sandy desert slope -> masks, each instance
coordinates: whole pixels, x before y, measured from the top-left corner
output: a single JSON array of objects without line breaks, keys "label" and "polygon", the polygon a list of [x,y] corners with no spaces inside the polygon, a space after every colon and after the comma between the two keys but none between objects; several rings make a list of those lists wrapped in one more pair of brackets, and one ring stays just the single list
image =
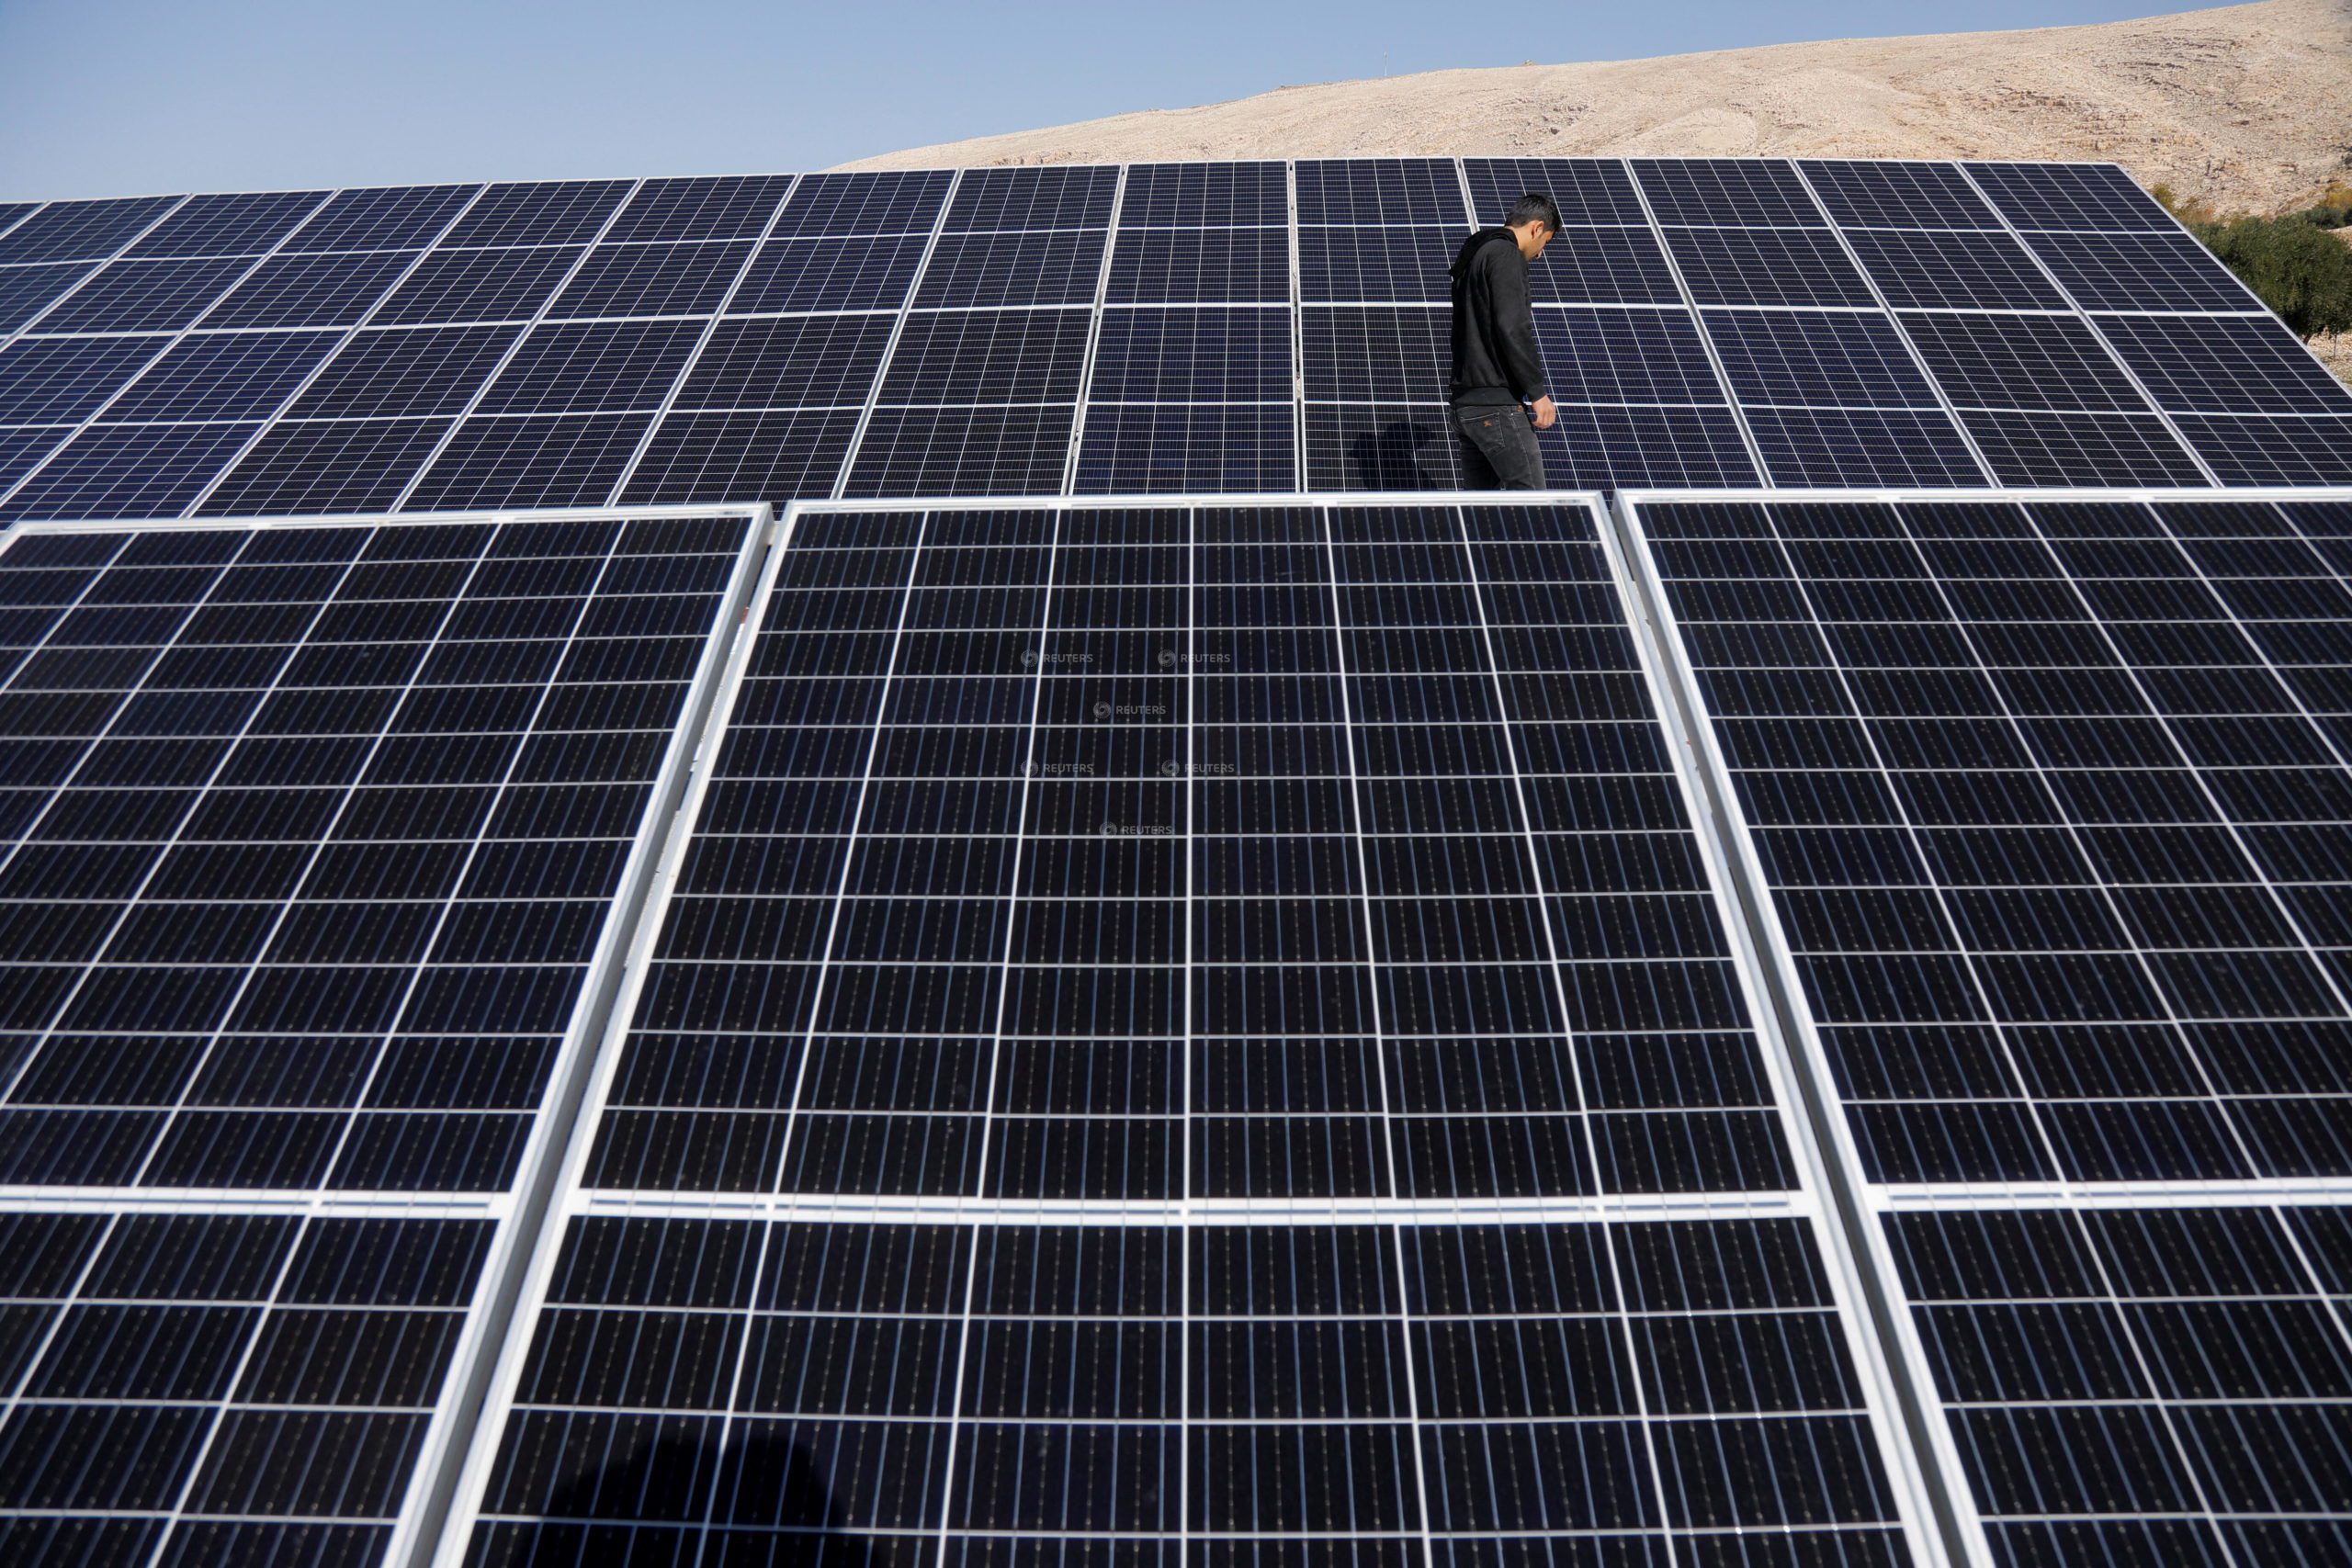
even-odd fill
[{"label": "sandy desert slope", "polygon": [[[1447,71],[1296,87],[1198,107],[1159,110],[890,152],[847,167],[936,166],[1052,162],[1437,153],[1939,156],[2104,159],[2227,209],[2267,210],[2303,206],[2352,156],[2352,0],[2267,0],[2253,4],[2096,26],[1807,43],[1634,61]],[[1559,52],[1575,50],[1574,7],[1558,6]]]}]

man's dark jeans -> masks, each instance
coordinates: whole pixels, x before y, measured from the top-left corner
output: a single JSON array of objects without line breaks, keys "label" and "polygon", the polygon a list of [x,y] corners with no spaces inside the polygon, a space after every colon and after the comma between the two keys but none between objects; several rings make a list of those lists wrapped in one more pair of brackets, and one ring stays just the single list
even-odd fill
[{"label": "man's dark jeans", "polygon": [[1536,433],[1525,409],[1515,405],[1462,405],[1452,410],[1461,453],[1464,488],[1471,490],[1533,490],[1544,488],[1544,469]]}]

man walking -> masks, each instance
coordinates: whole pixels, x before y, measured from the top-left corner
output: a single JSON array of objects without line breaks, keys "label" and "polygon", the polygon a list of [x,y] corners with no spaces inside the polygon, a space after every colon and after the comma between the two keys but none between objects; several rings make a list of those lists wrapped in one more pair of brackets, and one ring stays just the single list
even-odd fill
[{"label": "man walking", "polygon": [[1503,227],[1482,229],[1464,240],[1452,265],[1452,407],[1466,489],[1541,489],[1545,481],[1535,432],[1556,423],[1555,406],[1545,391],[1542,361],[1533,329],[1527,270],[1559,230],[1560,213],[1549,196],[1529,193],[1515,202]]}]

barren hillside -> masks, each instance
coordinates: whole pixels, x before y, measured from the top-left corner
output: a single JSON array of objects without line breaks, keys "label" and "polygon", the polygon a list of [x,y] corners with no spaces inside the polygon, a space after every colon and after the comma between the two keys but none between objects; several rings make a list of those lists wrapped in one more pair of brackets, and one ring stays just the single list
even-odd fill
[{"label": "barren hillside", "polygon": [[[1448,71],[1292,88],[1201,107],[1142,111],[1099,120],[907,150],[846,166],[874,167],[1173,159],[1436,153],[1965,156],[2106,159],[2226,209],[2278,209],[2303,205],[2352,158],[2352,0],[2266,0],[2254,4],[2097,26],[1795,44],[1636,61]],[[1564,47],[1572,47],[1572,12],[1558,8]]]}]

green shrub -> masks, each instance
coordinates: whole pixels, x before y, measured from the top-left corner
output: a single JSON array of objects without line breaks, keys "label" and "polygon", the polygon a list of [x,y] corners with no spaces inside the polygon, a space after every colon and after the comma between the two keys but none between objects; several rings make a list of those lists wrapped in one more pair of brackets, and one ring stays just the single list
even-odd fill
[{"label": "green shrub", "polygon": [[2274,218],[2245,216],[2223,220],[2200,201],[2178,199],[2167,186],[2157,186],[2152,193],[2291,329],[2306,341],[2321,333],[2352,331],[2352,249],[2327,230],[2352,220],[2352,197],[2337,222],[2327,222],[2339,191],[2332,186],[2324,204],[2302,212]]},{"label": "green shrub", "polygon": [[2301,337],[2352,330],[2352,249],[2327,231],[2296,219],[2241,218],[2221,225],[2199,227],[2198,237]]}]

